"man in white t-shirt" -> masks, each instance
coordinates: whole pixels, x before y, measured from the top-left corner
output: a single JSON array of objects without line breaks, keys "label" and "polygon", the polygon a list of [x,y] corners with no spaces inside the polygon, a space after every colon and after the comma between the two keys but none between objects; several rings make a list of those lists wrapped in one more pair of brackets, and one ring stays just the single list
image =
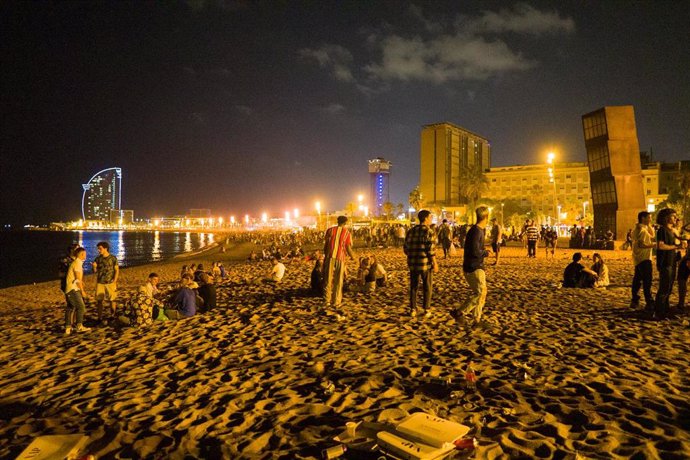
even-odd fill
[{"label": "man in white t-shirt", "polygon": [[65,315],[65,335],[70,335],[72,332],[72,313],[76,311],[76,323],[75,332],[81,332],[87,331],[91,329],[82,325],[85,312],[85,304],[84,299],[88,298],[84,285],[83,278],[83,264],[86,258],[86,250],[82,247],[77,247],[73,254],[75,258],[70,265],[66,275],[65,292],[68,303]]},{"label": "man in white t-shirt", "polygon": [[278,258],[274,256],[272,259],[273,266],[271,271],[270,276],[266,281],[271,282],[281,282],[284,276],[286,268],[284,264],[280,262]]},{"label": "man in white t-shirt", "polygon": [[634,275],[632,283],[632,298],[630,306],[638,309],[640,301],[639,291],[642,286],[646,304],[646,309],[651,313],[653,309],[654,299],[651,292],[652,282],[652,249],[655,245],[653,241],[654,237],[654,231],[651,225],[651,216],[649,212],[645,211],[641,211],[638,215],[638,223],[632,233],[632,251],[634,270]]}]

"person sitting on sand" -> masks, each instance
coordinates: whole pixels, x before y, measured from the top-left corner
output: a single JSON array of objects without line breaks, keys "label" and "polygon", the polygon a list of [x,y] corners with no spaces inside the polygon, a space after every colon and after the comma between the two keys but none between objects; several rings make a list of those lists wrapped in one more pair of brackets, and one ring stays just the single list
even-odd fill
[{"label": "person sitting on sand", "polygon": [[370,273],[375,282],[377,287],[383,287],[386,285],[387,277],[387,273],[385,269],[382,264],[378,261],[374,255],[370,255]]},{"label": "person sitting on sand", "polygon": [[216,288],[214,282],[214,278],[206,273],[201,274],[201,280],[199,284],[198,290],[198,294],[203,300],[203,311],[210,311],[216,307]]},{"label": "person sitting on sand", "polygon": [[284,276],[286,268],[284,264],[283,264],[278,256],[273,256],[271,260],[272,264],[271,272],[269,273],[269,277],[265,279],[266,282],[277,283],[281,282]]},{"label": "person sitting on sand", "polygon": [[198,284],[201,280],[201,275],[205,273],[204,267],[203,264],[198,264],[198,265],[195,272],[194,271],[193,280]]},{"label": "person sitting on sand", "polygon": [[252,250],[250,254],[249,255],[247,260],[251,262],[252,261],[256,261],[258,258],[258,256],[255,250]]},{"label": "person sitting on sand", "polygon": [[580,287],[583,274],[584,267],[581,263],[582,255],[580,252],[575,252],[572,257],[572,262],[565,268],[563,278],[562,286],[565,288],[575,288]]},{"label": "person sitting on sand", "polygon": [[164,312],[167,318],[176,320],[194,316],[196,313],[197,307],[196,294],[193,289],[190,288],[193,282],[191,275],[185,273],[181,278],[178,291],[172,303],[172,308],[166,308]]},{"label": "person sitting on sand", "polygon": [[371,274],[371,262],[369,257],[360,257],[358,271],[354,283],[355,288],[352,290],[360,292],[369,293],[374,292],[376,285],[375,278]]},{"label": "person sitting on sand", "polygon": [[315,261],[315,263],[311,273],[310,280],[311,292],[316,295],[319,296],[323,295],[323,262],[324,258],[322,253],[319,251],[315,251],[314,255],[310,259]]},{"label": "person sitting on sand", "polygon": [[593,259],[594,263],[590,269],[584,268],[583,270],[582,287],[589,288],[596,288],[605,287],[610,284],[609,277],[609,271],[600,254],[598,253],[593,253]]},{"label": "person sitting on sand", "polygon": [[219,278],[221,275],[221,271],[219,265],[219,261],[218,263],[217,261],[212,263],[211,275],[215,278]]},{"label": "person sitting on sand", "polygon": [[118,322],[124,326],[133,326],[138,327],[151,325],[154,317],[154,308],[159,309],[164,308],[162,303],[154,297],[159,293],[157,286],[159,281],[159,275],[155,273],[150,273],[146,284],[140,286],[137,295],[132,299],[123,305],[123,309],[117,316]]}]

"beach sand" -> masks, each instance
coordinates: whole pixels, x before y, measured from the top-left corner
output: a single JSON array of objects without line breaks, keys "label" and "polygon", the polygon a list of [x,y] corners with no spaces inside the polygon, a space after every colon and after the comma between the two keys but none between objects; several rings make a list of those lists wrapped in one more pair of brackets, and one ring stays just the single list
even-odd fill
[{"label": "beach sand", "polygon": [[[401,249],[372,249],[391,275],[389,285],[370,295],[345,293],[345,321],[313,312],[322,302],[307,293],[311,263],[288,263],[285,281],[278,286],[245,282],[269,271],[269,262],[228,264],[230,278],[218,284],[218,309],[186,320],[161,322],[144,329],[99,328],[69,337],[62,336],[63,298],[56,282],[0,290],[0,458],[15,458],[37,435],[85,432],[90,438],[88,450],[98,458],[318,458],[348,421],[379,421],[422,410],[470,426],[480,445],[472,455],[479,458],[690,458],[690,330],[685,316],[661,322],[646,321],[629,308],[631,271],[630,252],[604,251],[613,285],[605,290],[566,290],[556,288],[573,250],[559,250],[555,261],[545,260],[541,247],[537,259],[526,260],[523,248],[504,248],[501,265],[486,267],[489,289],[485,313],[487,328],[467,329],[448,314],[468,296],[459,257],[440,261],[440,272],[436,276],[431,319],[406,317],[408,274]],[[152,270],[160,273],[164,282],[177,279],[182,260],[122,270],[121,293],[128,297]],[[477,391],[464,389],[464,370],[471,359],[478,377]],[[203,253],[195,261],[207,264],[222,257]],[[334,383],[334,392],[324,392],[321,385],[325,378]],[[436,382],[447,377],[454,379],[449,387]],[[92,321],[96,311],[90,306],[86,316]]]}]

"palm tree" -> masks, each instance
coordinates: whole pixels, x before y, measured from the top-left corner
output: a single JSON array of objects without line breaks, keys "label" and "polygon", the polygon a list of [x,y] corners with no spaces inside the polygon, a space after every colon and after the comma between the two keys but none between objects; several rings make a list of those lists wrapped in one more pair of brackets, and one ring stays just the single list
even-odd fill
[{"label": "palm tree", "polygon": [[689,211],[688,207],[690,204],[690,171],[685,170],[678,173],[677,178],[683,205],[682,206],[682,217],[684,224],[688,224],[690,220]]},{"label": "palm tree", "polygon": [[481,169],[476,167],[466,167],[461,170],[459,192],[460,196],[466,200],[468,204],[468,221],[472,220],[473,211],[477,202],[488,190],[489,184],[488,180]]},{"label": "palm tree", "polygon": [[409,193],[409,203],[411,207],[418,211],[424,207],[425,203],[419,186],[417,186]]}]

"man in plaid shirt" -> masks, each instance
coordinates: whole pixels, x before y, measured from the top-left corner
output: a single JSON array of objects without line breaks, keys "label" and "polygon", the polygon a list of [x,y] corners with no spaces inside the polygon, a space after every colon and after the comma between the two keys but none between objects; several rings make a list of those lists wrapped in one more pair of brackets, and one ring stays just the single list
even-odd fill
[{"label": "man in plaid shirt", "polygon": [[417,293],[419,286],[419,280],[421,277],[423,289],[423,300],[424,316],[428,318],[431,314],[429,309],[431,300],[432,290],[432,272],[438,272],[438,268],[435,256],[435,236],[430,227],[431,221],[429,210],[423,210],[418,213],[418,218],[420,223],[409,230],[406,236],[404,246],[404,252],[407,256],[410,273],[410,315],[414,317],[417,313],[416,302]]}]

